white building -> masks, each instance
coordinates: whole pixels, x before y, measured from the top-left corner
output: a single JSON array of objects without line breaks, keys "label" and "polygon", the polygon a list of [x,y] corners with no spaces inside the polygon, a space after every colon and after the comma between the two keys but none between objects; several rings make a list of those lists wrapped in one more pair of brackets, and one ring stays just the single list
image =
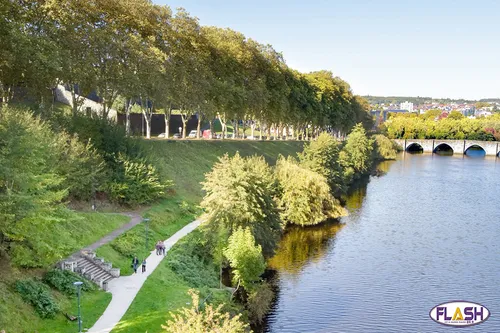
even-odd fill
[{"label": "white building", "polygon": [[406,110],[410,112],[413,112],[413,103],[411,102],[406,101],[406,102],[400,104],[400,109],[402,110]]}]

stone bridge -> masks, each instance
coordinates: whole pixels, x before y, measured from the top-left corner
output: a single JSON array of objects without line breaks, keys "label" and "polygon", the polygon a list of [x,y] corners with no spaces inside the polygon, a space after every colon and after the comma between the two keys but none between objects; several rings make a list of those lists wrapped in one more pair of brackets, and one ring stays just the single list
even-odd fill
[{"label": "stone bridge", "polygon": [[435,153],[438,148],[451,148],[454,154],[465,154],[468,149],[472,147],[477,147],[483,149],[488,156],[498,156],[500,151],[500,142],[494,141],[459,140],[450,140],[428,139],[397,139],[393,140],[406,151],[414,147],[423,149],[423,153]]}]

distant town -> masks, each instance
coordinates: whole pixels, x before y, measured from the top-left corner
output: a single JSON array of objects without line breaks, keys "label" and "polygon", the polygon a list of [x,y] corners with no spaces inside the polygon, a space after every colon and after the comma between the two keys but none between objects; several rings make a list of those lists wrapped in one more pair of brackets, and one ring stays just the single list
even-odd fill
[{"label": "distant town", "polygon": [[413,98],[364,96],[370,103],[371,114],[378,119],[385,121],[389,113],[413,113],[422,114],[430,110],[442,110],[442,115],[445,116],[451,112],[456,111],[469,118],[486,117],[490,116],[496,112],[500,112],[500,99],[487,99],[478,101],[458,100],[443,99],[439,100],[434,100],[430,98],[423,98],[419,97]]}]

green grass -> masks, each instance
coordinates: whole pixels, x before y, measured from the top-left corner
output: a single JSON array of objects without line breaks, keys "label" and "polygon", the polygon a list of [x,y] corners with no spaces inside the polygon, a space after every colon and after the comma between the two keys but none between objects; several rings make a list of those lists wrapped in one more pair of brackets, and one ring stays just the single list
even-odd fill
[{"label": "green grass", "polygon": [[174,190],[187,201],[197,204],[201,201],[203,195],[201,191],[202,188],[200,182],[204,181],[204,174],[209,172],[214,163],[217,162],[218,158],[226,153],[233,155],[238,151],[242,156],[259,155],[263,155],[268,163],[274,164],[279,154],[286,156],[293,155],[302,150],[303,142],[293,141],[256,141],[246,140],[244,141],[227,139],[229,140],[213,140],[209,141],[197,140],[188,141],[184,140],[175,141],[159,140],[143,141],[143,145],[148,152],[150,158],[157,160],[162,177],[173,180],[174,182]]},{"label": "green grass", "polygon": [[125,315],[112,332],[121,333],[131,333],[144,332],[153,333],[161,331],[161,325],[165,323],[168,318],[168,310],[175,309],[185,306],[191,301],[190,296],[186,293],[190,288],[188,284],[174,273],[163,261],[146,281]]},{"label": "green grass", "polygon": [[[210,292],[216,293],[218,299],[227,298],[227,292],[210,289],[214,285],[213,278],[213,266],[201,264],[199,260],[193,260],[191,254],[197,252],[193,248],[193,243],[199,241],[200,233],[195,231],[176,244],[167,255],[167,257],[150,276],[141,289],[119,324],[112,332],[117,333],[131,333],[140,332],[157,333],[161,332],[161,327],[169,318],[169,312],[189,304],[190,298],[187,293],[188,289],[202,286],[202,296]],[[188,204],[193,205],[199,204],[203,196],[201,183],[204,179],[204,174],[209,171],[218,158],[226,153],[233,154],[237,151],[243,156],[262,155],[270,164],[274,164],[280,154],[285,156],[293,155],[302,150],[303,143],[292,141],[271,141],[267,142],[253,141],[164,141],[143,141],[144,146],[149,152],[150,157],[157,160],[162,177],[174,180],[174,189],[178,196],[185,199]],[[171,205],[174,215],[167,217],[176,221],[180,220],[175,214],[175,206]],[[184,271],[175,273],[171,267],[180,267]],[[178,265],[171,264],[170,260],[178,260]],[[130,267],[130,262],[127,258],[126,264]],[[151,211],[162,209],[154,207]],[[186,276],[187,272],[194,276]]]},{"label": "green grass", "polygon": [[[7,333],[30,333],[34,332],[43,333],[73,333],[78,331],[78,326],[76,321],[70,321],[64,316],[64,312],[74,316],[77,316],[77,301],[76,297],[70,297],[53,290],[51,290],[58,303],[62,311],[57,314],[55,318],[51,319],[41,319],[33,310],[30,305],[24,303],[19,294],[13,288],[13,281],[0,282],[0,323],[0,330],[4,328]],[[86,293],[82,293],[81,302],[82,321],[84,328],[90,328],[97,320],[104,311],[111,300],[111,294],[101,291]]]},{"label": "green grass", "polygon": [[[218,286],[218,276],[215,268],[209,263],[201,264],[199,259],[194,259],[197,245],[202,241],[203,234],[196,229],[177,243],[169,252],[166,258],[148,279],[143,286],[125,315],[112,332],[117,333],[132,333],[139,332],[158,333],[162,332],[161,325],[171,318],[170,311],[191,305],[191,299],[187,291],[193,287],[193,283],[187,282],[186,278],[199,284],[208,285],[203,287],[199,297],[203,300],[210,294],[210,299],[229,301],[229,295],[228,291],[214,289],[209,286]],[[175,272],[172,268],[172,261],[180,261],[189,268],[181,272]]]},{"label": "green grass", "polygon": [[148,247],[146,248],[145,238],[146,232],[146,226],[143,224],[139,224],[116,239],[112,242],[98,248],[96,252],[99,257],[104,257],[108,261],[112,262],[114,267],[120,268],[121,275],[129,275],[133,273],[131,266],[131,262],[134,255],[141,259],[147,257],[154,248],[156,241],[167,239],[184,226],[195,219],[198,211],[196,208],[183,201],[176,195],[145,211],[143,216],[150,218],[148,229]]},{"label": "green grass", "polygon": [[[64,295],[52,290],[62,311],[54,319],[42,320],[34,311],[32,307],[24,302],[14,288],[14,283],[18,279],[34,276],[42,276],[46,269],[26,270],[19,270],[11,266],[10,260],[0,256],[0,330],[5,329],[7,333],[15,332],[24,333],[31,333],[36,331],[40,333],[68,333],[78,331],[75,322],[69,322],[62,313],[67,312],[73,315],[77,313],[75,298]],[[65,229],[61,234],[70,235],[64,239],[56,239],[64,244],[64,252],[60,253],[60,257],[64,258],[79,249],[91,244],[117,228],[128,222],[129,218],[121,215],[98,213],[77,213],[82,219],[71,219],[61,223],[56,227]],[[84,327],[90,327],[97,320],[107,306],[111,299],[111,295],[101,291],[83,294],[82,311],[84,315]]]}]

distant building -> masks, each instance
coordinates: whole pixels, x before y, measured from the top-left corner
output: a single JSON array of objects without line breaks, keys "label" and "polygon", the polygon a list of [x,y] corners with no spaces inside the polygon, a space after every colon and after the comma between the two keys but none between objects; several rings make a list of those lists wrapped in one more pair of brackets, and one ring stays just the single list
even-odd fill
[{"label": "distant building", "polygon": [[413,112],[413,103],[411,102],[406,101],[400,104],[400,109],[405,110],[407,110],[409,112]]}]

